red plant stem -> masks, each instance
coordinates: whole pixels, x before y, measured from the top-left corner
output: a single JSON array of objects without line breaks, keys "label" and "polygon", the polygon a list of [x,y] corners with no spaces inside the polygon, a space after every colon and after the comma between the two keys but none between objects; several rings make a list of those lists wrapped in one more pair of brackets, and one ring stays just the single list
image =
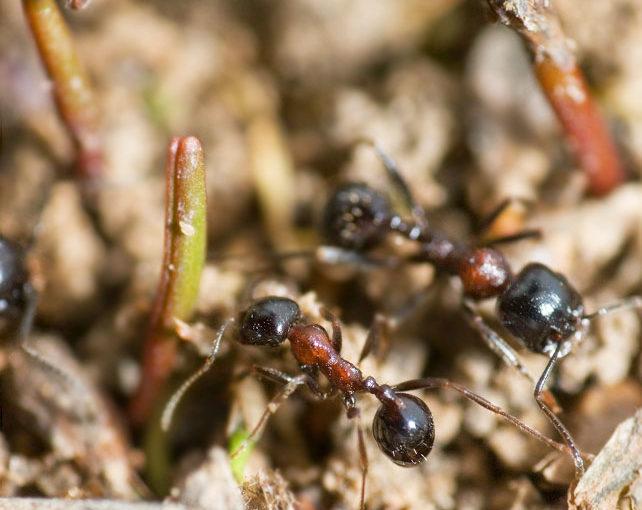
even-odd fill
[{"label": "red plant stem", "polygon": [[141,373],[141,381],[133,399],[130,403],[129,412],[131,422],[137,427],[145,424],[152,413],[155,404],[174,367],[177,349],[176,339],[171,334],[147,334],[144,344],[142,356],[143,362]]},{"label": "red plant stem", "polygon": [[67,0],[67,7],[74,10],[79,10],[83,9],[88,6],[91,0]]},{"label": "red plant stem", "polygon": [[54,98],[59,112],[72,138],[77,151],[77,170],[80,178],[86,181],[93,181],[101,177],[103,172],[103,162],[102,145],[98,127],[99,123],[98,111],[92,88],[87,75],[78,57],[70,31],[55,0],[23,0],[24,11],[40,54],[41,59],[52,82]]},{"label": "red plant stem", "polygon": [[544,58],[540,62],[536,62],[535,71],[540,84],[563,127],[571,149],[587,177],[590,194],[598,196],[606,195],[625,180],[625,173],[616,149],[605,124],[604,120],[590,94],[582,72],[575,64],[568,70],[559,68],[552,59]]},{"label": "red plant stem", "polygon": [[205,173],[201,143],[194,137],[172,138],[169,145],[166,166],[165,228],[162,266],[159,284],[151,314],[143,348],[141,383],[130,403],[129,412],[133,424],[137,426],[144,424],[151,415],[158,397],[162,392],[174,366],[177,348],[175,335],[174,319],[188,320],[193,310],[198,294],[198,286],[205,257]]},{"label": "red plant stem", "polygon": [[626,175],[614,143],[611,138],[604,120],[591,95],[583,74],[579,68],[573,51],[550,0],[486,0],[501,22],[515,30],[524,40],[532,53],[534,60],[535,73],[543,91],[555,112],[563,128],[573,154],[587,177],[589,193],[598,196],[607,194],[625,181]]}]

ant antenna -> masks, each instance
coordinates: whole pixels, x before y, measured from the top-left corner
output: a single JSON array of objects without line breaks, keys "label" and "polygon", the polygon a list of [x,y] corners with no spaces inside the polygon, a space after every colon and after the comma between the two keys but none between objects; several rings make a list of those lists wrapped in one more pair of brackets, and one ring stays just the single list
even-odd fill
[{"label": "ant antenna", "polygon": [[407,206],[410,210],[414,219],[420,228],[422,232],[427,231],[429,223],[424,209],[416,200],[408,184],[402,175],[396,162],[392,157],[387,154],[379,144],[372,140],[364,137],[361,142],[372,147],[382,162],[387,172],[389,178],[399,191]]},{"label": "ant antenna", "polygon": [[480,243],[480,246],[488,246],[486,247],[496,246],[502,244],[507,244],[529,239],[542,239],[542,233],[540,229],[534,228],[532,229],[525,229],[520,231],[513,234],[492,238],[489,239]]},{"label": "ant antenna", "polygon": [[165,433],[170,429],[174,413],[178,405],[189,388],[210,369],[219,351],[225,331],[235,320],[231,318],[226,320],[218,330],[212,345],[210,353],[201,367],[188,378],[175,392],[171,397],[164,409],[161,418],[161,428]]},{"label": "ant antenna", "polygon": [[369,464],[363,429],[361,422],[360,416],[357,416],[357,432],[359,456],[362,478],[361,482],[360,501],[360,509],[365,510],[365,498],[366,484]]},{"label": "ant antenna", "polygon": [[[78,379],[54,364],[29,344],[29,335],[32,329],[37,307],[38,299],[38,294],[30,284],[26,284],[24,288],[25,298],[26,303],[22,319],[21,320],[18,332],[18,343],[19,347],[30,359],[36,363],[44,370],[55,376],[70,388],[73,388],[78,395],[86,396],[87,392],[85,387],[80,383]],[[94,414],[93,404],[86,397],[85,400],[87,415]]]},{"label": "ant antenna", "polygon": [[607,315],[616,311],[632,309],[642,309],[642,296],[632,296],[612,304],[602,307],[591,313],[583,315],[582,319],[592,320],[597,317]]}]

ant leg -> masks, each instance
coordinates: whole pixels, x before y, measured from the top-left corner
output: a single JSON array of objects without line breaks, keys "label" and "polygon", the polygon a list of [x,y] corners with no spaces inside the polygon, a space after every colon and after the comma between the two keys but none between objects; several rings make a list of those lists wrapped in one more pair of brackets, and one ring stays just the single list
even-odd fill
[{"label": "ant leg", "polygon": [[[270,251],[267,255],[269,259],[269,263],[261,266],[257,265],[255,253],[247,252],[225,253],[217,253],[208,256],[209,260],[213,260],[228,265],[236,265],[239,261],[243,261],[244,265],[240,264],[240,270],[249,274],[266,272],[272,270],[281,263],[289,260],[304,259],[314,260],[316,256],[316,250],[287,250],[278,252],[274,251]],[[249,264],[245,262],[254,260],[255,263]]]},{"label": "ant leg", "polygon": [[635,309],[642,309],[642,296],[632,296],[615,303],[599,308],[596,311],[589,314],[585,314],[582,318],[591,320],[599,316],[603,316],[611,313],[618,310]]},{"label": "ant leg", "polygon": [[321,310],[322,316],[327,320],[331,322],[332,328],[332,344],[335,351],[340,354],[342,347],[342,334],[341,325],[336,315],[326,308],[324,306]]},{"label": "ant leg", "polygon": [[306,383],[317,400],[325,400],[337,394],[337,387],[331,387],[329,391],[323,391],[319,382],[319,372],[317,367],[312,365],[300,365],[300,369],[308,376]]},{"label": "ant leg", "polygon": [[397,391],[405,391],[421,389],[425,389],[446,388],[454,390],[460,393],[465,397],[481,406],[498,415],[514,425],[519,429],[528,434],[552,448],[564,453],[569,453],[570,447],[567,445],[559,443],[547,437],[538,431],[527,425],[516,417],[503,410],[483,397],[475,393],[464,386],[446,379],[429,377],[428,378],[409,380],[393,386],[393,389]]},{"label": "ant leg", "polygon": [[373,350],[379,354],[382,352],[387,352],[389,345],[389,326],[388,319],[383,315],[377,312],[374,317],[367,336],[358,359],[358,363],[361,363]]},{"label": "ant leg", "polygon": [[211,350],[203,365],[186,380],[174,393],[169,400],[164,409],[161,418],[161,429],[165,432],[169,431],[175,410],[185,394],[193,384],[205,374],[211,367],[220,348],[224,334],[229,325],[235,320],[233,319],[227,319],[219,329],[212,344]]},{"label": "ant leg", "polygon": [[360,497],[360,509],[365,510],[365,492],[366,482],[368,470],[368,463],[367,450],[365,444],[363,429],[359,418],[357,418],[357,430],[359,453],[360,461],[360,465],[362,472],[362,479]]},{"label": "ant leg", "polygon": [[355,419],[357,423],[357,432],[360,466],[362,473],[362,478],[360,496],[360,510],[365,510],[365,492],[366,482],[369,464],[368,459],[363,430],[360,418],[360,413],[353,395],[351,394],[344,397],[344,404],[346,408],[346,412],[349,419]]},{"label": "ant leg", "polygon": [[379,361],[383,359],[390,349],[390,336],[391,330],[396,330],[408,320],[408,318],[413,316],[423,309],[432,297],[431,293],[435,289],[422,289],[412,294],[401,306],[387,314],[376,313],[371,324],[369,331],[358,360],[360,364],[368,355],[374,351]]},{"label": "ant leg", "polygon": [[324,245],[317,248],[315,252],[316,261],[322,264],[333,265],[344,265],[362,267],[369,269],[374,269],[384,267],[394,268],[405,262],[397,257],[373,257],[366,254],[355,251],[333,246],[328,246]]},{"label": "ant leg", "polygon": [[554,412],[547,404],[542,396],[546,382],[556,364],[561,357],[561,353],[564,346],[564,343],[559,343],[555,351],[549,360],[535,387],[534,396],[538,404],[541,409],[551,422],[559,434],[565,441],[573,459],[577,480],[584,474],[584,465],[582,457],[570,433]]},{"label": "ant leg", "polygon": [[20,350],[27,355],[29,359],[37,364],[44,370],[52,374],[59,379],[67,386],[73,389],[77,395],[82,395],[86,407],[84,411],[85,417],[90,417],[96,413],[91,402],[87,397],[87,390],[80,380],[61,368],[54,364],[29,344],[29,335],[32,329],[38,302],[38,295],[35,289],[31,285],[27,284],[24,289],[26,300],[26,304],[24,312],[18,332],[19,336],[18,341]]},{"label": "ant leg", "polygon": [[38,295],[35,289],[29,284],[24,285],[24,291],[26,298],[26,304],[20,325],[19,332],[19,340],[22,345],[26,344],[30,333],[32,329],[38,302]]},{"label": "ant leg", "polygon": [[[464,314],[468,320],[469,324],[478,331],[488,348],[496,354],[506,365],[515,369],[522,375],[535,385],[536,381],[521,361],[518,355],[512,347],[486,323],[481,315],[474,309],[470,303],[464,301],[463,306]],[[556,412],[560,412],[561,408],[552,393],[548,390],[542,391],[542,398],[546,400],[549,407]]]},{"label": "ant leg", "polygon": [[499,244],[507,244],[527,239],[542,239],[542,231],[539,229],[525,229],[509,235],[499,237],[491,238],[487,240],[482,243],[483,246],[495,246]]},{"label": "ant leg", "polygon": [[253,441],[259,436],[270,415],[274,414],[285,400],[294,393],[299,386],[306,383],[307,375],[291,376],[275,369],[255,366],[253,370],[257,375],[272,381],[285,384],[284,388],[277,393],[268,404],[264,412],[257,423],[246,438],[237,449],[230,454],[230,458],[234,458],[244,450]]},{"label": "ant leg", "polygon": [[513,197],[509,197],[504,199],[489,213],[482,218],[479,224],[479,231],[483,231],[488,230],[502,213],[513,203],[519,203],[526,206],[532,205],[532,201],[525,198]]},{"label": "ant leg", "polygon": [[[540,229],[524,229],[513,234],[488,239],[481,245],[490,246],[500,244],[505,244],[526,239],[538,239],[542,237],[542,233]],[[524,204],[530,204],[529,200],[521,198],[510,197],[505,199],[494,209],[480,221],[479,229],[482,233],[488,230],[502,213],[513,203],[518,202]]]}]

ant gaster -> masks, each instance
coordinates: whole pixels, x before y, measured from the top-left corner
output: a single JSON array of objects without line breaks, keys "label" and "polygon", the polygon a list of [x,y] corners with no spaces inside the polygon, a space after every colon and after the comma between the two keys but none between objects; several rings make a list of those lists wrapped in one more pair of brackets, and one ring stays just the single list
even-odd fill
[{"label": "ant gaster", "polygon": [[[570,352],[573,342],[580,340],[591,319],[619,308],[642,307],[642,297],[633,297],[589,314],[585,313],[582,298],[564,276],[539,263],[530,263],[515,275],[503,254],[494,246],[500,243],[538,236],[540,231],[525,231],[478,246],[454,241],[442,232],[430,228],[423,209],[414,199],[395,162],[376,145],[371,143],[382,161],[390,178],[411,210],[413,220],[407,220],[394,211],[386,197],[366,184],[360,183],[347,183],[340,186],[327,202],[322,219],[322,229],[327,241],[339,249],[348,251],[340,258],[359,262],[361,258],[370,263],[364,252],[378,245],[388,233],[396,233],[417,243],[418,252],[409,260],[417,262],[429,262],[438,269],[459,277],[463,287],[465,314],[486,343],[504,362],[535,382],[519,359],[517,354],[483,319],[469,301],[497,297],[497,310],[500,323],[530,351],[548,355],[549,362],[535,385],[534,396],[538,404],[567,444],[572,455],[577,477],[584,472],[583,460],[570,434],[555,413],[555,400],[544,387],[554,367],[561,358]],[[491,215],[488,223],[495,219],[510,202],[505,200]]]},{"label": "ant gaster", "polygon": [[[451,388],[461,393],[470,400],[503,417],[521,429],[553,448],[566,452],[567,447],[549,439],[470,390],[446,379],[432,378],[412,380],[393,386],[378,383],[372,376],[364,376],[359,368],[341,356],[342,334],[339,320],[327,310],[321,311],[332,326],[331,336],[320,324],[310,323],[303,318],[298,304],[290,298],[271,296],[253,302],[240,316],[237,337],[240,344],[264,347],[275,347],[287,340],[302,373],[294,377],[271,368],[253,367],[258,375],[284,385],[283,389],[276,395],[246,440],[246,444],[259,433],[267,419],[298,386],[306,384],[315,396],[324,399],[339,393],[342,398],[349,419],[359,418],[356,394],[370,393],[381,402],[372,422],[372,434],[381,451],[399,466],[413,466],[424,461],[432,449],[435,436],[435,429],[431,411],[421,399],[401,391],[431,388]],[[201,368],[185,381],[168,402],[161,419],[162,429],[168,430],[176,407],[189,387],[208,370],[219,350],[224,333],[233,320],[229,319],[218,331],[210,355]],[[362,471],[361,509],[364,505],[367,458],[362,429],[358,427],[359,448]],[[328,380],[330,391],[324,393],[319,382],[320,372]],[[242,446],[231,455],[237,455]]]}]

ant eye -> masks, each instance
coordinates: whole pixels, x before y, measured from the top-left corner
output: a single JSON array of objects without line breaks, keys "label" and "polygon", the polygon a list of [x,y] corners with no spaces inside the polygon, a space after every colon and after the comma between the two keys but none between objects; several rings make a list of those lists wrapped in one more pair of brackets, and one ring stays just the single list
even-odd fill
[{"label": "ant eye", "polygon": [[498,301],[498,313],[503,325],[532,351],[540,353],[551,353],[559,342],[563,341],[577,331],[583,312],[582,298],[564,276],[539,263],[534,263],[526,266],[517,276],[515,280]]},{"label": "ant eye", "polygon": [[364,184],[354,183],[348,183],[338,188],[331,197],[326,205],[323,216],[323,230],[325,238],[330,244],[344,248],[358,250],[371,247],[379,242],[386,232],[385,225],[390,216],[390,206],[388,200],[381,194]]},{"label": "ant eye", "polygon": [[276,346],[286,340],[290,327],[300,318],[300,311],[297,303],[287,298],[271,296],[254,302],[246,311],[241,319],[239,331],[241,343],[252,345],[269,346]]},{"label": "ant eye", "polygon": [[425,403],[420,399],[410,394],[398,393],[397,396],[401,405],[387,404],[381,404],[373,420],[373,435],[383,453],[387,455],[392,461],[401,466],[412,466],[424,461],[430,452],[434,442],[435,433],[432,415]]},{"label": "ant eye", "polygon": [[24,257],[22,249],[17,245],[0,236],[0,332],[10,327],[19,321],[25,305],[25,297],[24,290],[28,280],[28,276],[24,266]]}]

